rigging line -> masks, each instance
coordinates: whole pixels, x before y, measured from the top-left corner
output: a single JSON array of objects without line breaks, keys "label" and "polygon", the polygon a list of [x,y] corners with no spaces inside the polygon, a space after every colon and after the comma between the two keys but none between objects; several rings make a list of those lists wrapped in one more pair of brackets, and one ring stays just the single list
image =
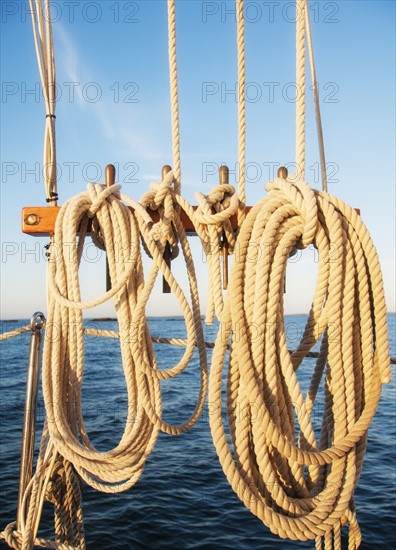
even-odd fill
[{"label": "rigging line", "polygon": [[56,207],[57,201],[56,147],[55,123],[56,89],[56,81],[54,51],[50,10],[50,4],[49,0],[44,0],[44,5],[42,0],[29,0],[35,49],[45,105],[45,131],[44,135],[43,168],[44,185],[47,202]]},{"label": "rigging line", "polygon": [[296,88],[297,92],[296,105],[296,165],[297,175],[304,179],[305,177],[306,132],[306,84],[305,61],[305,18],[304,14],[306,6],[305,0],[297,0],[296,5]]},{"label": "rigging line", "polygon": [[320,159],[322,182],[322,190],[326,192],[327,190],[327,170],[326,166],[324,142],[321,114],[316,72],[315,62],[311,30],[309,9],[308,8],[308,0],[306,0],[305,18],[306,32],[311,77],[313,94],[315,109],[315,113],[318,141]]},{"label": "rigging line", "polygon": [[176,50],[176,19],[175,0],[168,0],[168,49],[169,63],[170,85],[171,111],[172,145],[172,158],[174,178],[174,188],[176,193],[180,193],[181,187],[181,171],[180,148],[179,110],[178,89],[177,61]]},{"label": "rigging line", "polygon": [[238,73],[238,169],[238,197],[239,201],[238,216],[238,225],[242,224],[246,215],[245,209],[246,203],[246,149],[246,113],[245,84],[246,80],[245,59],[245,42],[244,19],[244,0],[236,0],[237,26],[237,51]]}]

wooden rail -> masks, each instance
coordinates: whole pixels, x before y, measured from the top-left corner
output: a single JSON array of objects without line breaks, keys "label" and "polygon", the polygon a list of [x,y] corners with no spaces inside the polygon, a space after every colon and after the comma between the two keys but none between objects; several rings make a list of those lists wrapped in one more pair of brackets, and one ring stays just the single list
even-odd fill
[{"label": "wooden rail", "polygon": [[[54,233],[56,219],[60,209],[60,207],[42,206],[29,206],[22,209],[22,232],[37,237],[50,235]],[[181,211],[181,220],[185,229],[187,234],[193,235],[196,233],[193,223],[184,211]],[[159,215],[157,211],[148,210],[149,213],[154,223],[159,221]],[[237,229],[237,216],[234,214],[231,218],[232,228]],[[251,206],[245,209],[250,210]],[[133,211],[132,207],[129,208]]]}]

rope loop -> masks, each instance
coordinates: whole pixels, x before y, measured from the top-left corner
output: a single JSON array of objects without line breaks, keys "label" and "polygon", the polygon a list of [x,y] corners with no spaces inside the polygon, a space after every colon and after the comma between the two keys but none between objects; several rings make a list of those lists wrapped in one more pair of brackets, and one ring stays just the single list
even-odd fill
[{"label": "rope loop", "polygon": [[239,201],[234,187],[228,184],[222,184],[215,187],[206,195],[205,195],[198,191],[195,195],[198,203],[198,207],[196,211],[195,220],[199,223],[207,225],[217,225],[229,221],[230,217],[237,211],[239,205]]},{"label": "rope loop", "polygon": [[[368,429],[379,401],[382,384],[390,381],[390,365],[385,302],[378,257],[367,230],[360,218],[352,208],[331,195],[313,190],[303,179],[293,182],[278,178],[267,185],[268,194],[251,209],[240,229],[238,261],[234,263],[222,312],[210,370],[209,397],[211,434],[224,472],[234,491],[244,503],[275,535],[294,540],[315,539],[318,549],[324,537],[326,548],[339,547],[340,524],[349,521],[350,547],[357,548],[360,538],[353,501],[353,493],[362,468]],[[318,278],[311,308],[301,340],[294,353],[289,353],[284,315],[284,281],[289,253],[299,241],[304,248],[312,243],[318,250]],[[304,360],[316,344],[320,350],[315,366],[306,365],[312,375],[309,391],[303,392],[299,378]],[[312,415],[317,397],[324,415],[320,424]],[[253,259],[251,250],[259,251]]]},{"label": "rope loop", "polygon": [[171,169],[164,177],[163,181],[159,182],[152,182],[150,185],[150,190],[143,194],[139,201],[139,203],[146,208],[150,208],[152,210],[157,210],[159,207],[164,205],[166,201],[166,198],[172,198],[172,193],[173,189],[174,179],[173,171]]},{"label": "rope loop", "polygon": [[[158,212],[160,220],[152,225],[151,230],[148,234],[152,240],[164,249],[167,242],[170,246],[170,252],[172,261],[179,255],[178,236],[174,222],[176,213],[179,207],[175,197],[175,186],[174,173],[171,169],[165,176],[162,182],[151,182],[149,191],[143,194],[139,201],[139,203],[143,208]],[[148,248],[145,252],[150,255]]]},{"label": "rope loop", "polygon": [[[123,491],[134,485],[141,475],[145,463],[155,444],[159,431],[175,435],[185,432],[195,424],[202,412],[207,390],[207,367],[196,277],[189,244],[175,202],[173,174],[169,173],[161,183],[152,185],[150,190],[138,203],[121,194],[119,185],[106,186],[99,184],[89,185],[87,192],[77,195],[64,204],[57,217],[49,265],[48,281],[50,290],[43,360],[43,391],[50,435],[56,449],[76,470],[81,477],[94,488],[111,493]],[[81,398],[84,361],[84,334],[81,310],[104,303],[112,296],[119,324],[121,353],[128,398],[127,424],[119,442],[111,451],[98,452],[89,438],[84,422]],[[185,319],[187,337],[185,351],[176,364],[165,369],[160,369],[150,335],[145,310],[159,272],[162,272],[179,304]],[[178,425],[171,425],[162,419],[162,397],[160,380],[168,380],[182,373],[190,364],[197,347],[200,385],[195,406],[188,419]],[[103,243],[106,249],[112,288],[100,297],[89,301],[82,301],[78,271],[89,222],[95,230],[96,235]],[[163,258],[164,246],[168,238],[174,246],[176,241],[171,232],[177,235],[186,265],[190,296],[185,294]],[[140,248],[141,241],[145,243],[152,260],[146,277],[143,269]],[[154,225],[146,209],[155,204],[161,220]]]},{"label": "rope loop", "polygon": [[102,205],[106,199],[113,195],[120,199],[120,194],[119,192],[121,188],[121,184],[115,184],[107,187],[102,184],[88,184],[87,189],[89,197],[91,201],[91,205],[87,211],[87,216],[91,219],[95,216]]},{"label": "rope loop", "polygon": [[266,190],[270,192],[276,192],[277,196],[283,195],[288,202],[295,208],[302,220],[303,226],[303,231],[301,237],[301,242],[302,248],[307,248],[314,241],[317,229],[318,219],[318,208],[316,194],[315,190],[312,189],[307,182],[301,179],[297,179],[296,176],[291,175],[289,179],[277,178],[266,185]]}]

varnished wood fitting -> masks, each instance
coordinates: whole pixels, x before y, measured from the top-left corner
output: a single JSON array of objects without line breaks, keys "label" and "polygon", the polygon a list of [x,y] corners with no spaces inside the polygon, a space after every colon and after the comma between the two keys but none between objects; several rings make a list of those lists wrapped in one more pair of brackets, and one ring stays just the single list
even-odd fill
[{"label": "varnished wood fitting", "polygon": [[287,179],[288,175],[288,171],[286,167],[282,166],[278,169],[277,174],[278,177],[283,179]]},{"label": "varnished wood fitting", "polygon": [[[228,242],[226,238],[225,232],[223,230],[221,240],[222,262],[222,271],[223,285],[223,289],[226,290],[228,286]],[[227,184],[229,183],[229,170],[226,165],[222,165],[219,169],[219,181],[220,185]]]},{"label": "varnished wood fitting", "polygon": [[[27,206],[22,208],[22,232],[36,237],[43,236],[47,236],[53,234],[57,216],[60,210],[60,206]],[[195,227],[186,213],[182,209],[180,213],[182,223],[188,235],[196,235]],[[148,209],[148,213],[151,217],[154,224],[159,221],[159,215],[157,210],[152,210]],[[233,228],[236,228],[236,217],[232,216],[231,221]],[[34,218],[28,218],[32,215],[35,216],[33,225],[28,221]],[[133,207],[127,207],[133,212]],[[198,207],[193,206],[193,210]]]},{"label": "varnished wood fitting", "polygon": [[[171,269],[171,249],[169,243],[166,243],[163,255],[163,258],[165,262],[169,269]],[[162,281],[162,292],[165,293],[171,293],[171,289],[167,280],[163,276]],[[166,176],[171,170],[171,166],[165,164],[162,168],[161,174],[162,180],[166,177]]]},{"label": "varnished wood fitting", "polygon": [[164,165],[162,168],[161,173],[161,175],[162,181],[166,176],[172,169],[170,165]]},{"label": "varnished wood fitting", "polygon": [[[114,185],[115,181],[116,171],[115,166],[111,164],[107,164],[105,170],[105,183],[107,187]],[[107,255],[106,256],[106,292],[110,290],[112,286],[109,265]]]},{"label": "varnished wood fitting", "polygon": [[219,183],[222,184],[228,184],[229,182],[229,168],[225,165],[221,165],[219,169]]},{"label": "varnished wood fitting", "polygon": [[107,186],[109,186],[114,185],[115,181],[116,171],[115,166],[111,164],[107,164],[105,170],[105,182]]}]

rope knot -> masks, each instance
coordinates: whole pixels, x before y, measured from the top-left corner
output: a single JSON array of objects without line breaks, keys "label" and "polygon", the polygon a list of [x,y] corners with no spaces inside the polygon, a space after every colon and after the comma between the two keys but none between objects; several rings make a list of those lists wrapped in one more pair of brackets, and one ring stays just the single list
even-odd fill
[{"label": "rope knot", "polygon": [[222,184],[212,188],[206,197],[207,203],[214,205],[217,203],[222,203],[223,208],[227,208],[230,203],[230,199],[235,193],[235,189],[232,185],[226,184]]},{"label": "rope knot", "polygon": [[106,250],[106,244],[101,231],[99,221],[97,218],[97,213],[105,203],[111,201],[113,196],[120,200],[121,198],[120,192],[121,186],[120,184],[115,184],[107,187],[105,184],[88,184],[87,189],[88,194],[91,204],[86,212],[86,216],[92,220],[91,229],[91,237],[96,247],[102,250]]},{"label": "rope knot", "polygon": [[173,171],[169,171],[161,182],[151,182],[149,191],[143,194],[139,201],[139,202],[145,209],[149,208],[152,210],[158,210],[162,207],[169,212],[174,205],[174,188],[172,185],[174,181]]},{"label": "rope knot", "polygon": [[296,215],[300,217],[303,228],[300,240],[301,248],[306,248],[313,243],[316,235],[318,224],[318,215],[317,192],[309,186],[306,181],[295,176],[291,176],[287,179],[281,178],[276,178],[266,184],[266,190],[274,194],[280,195],[283,199],[285,204],[291,204],[296,212]]},{"label": "rope knot", "polygon": [[9,547],[14,548],[20,548],[21,543],[22,541],[22,537],[20,531],[18,531],[16,525],[16,521],[9,523],[1,534],[3,535],[4,539],[9,546]]},{"label": "rope knot", "polygon": [[177,205],[175,199],[175,183],[173,171],[169,171],[161,182],[151,182],[149,191],[143,194],[138,203],[145,209],[149,209],[153,211],[157,211],[159,215],[159,220],[151,227],[150,235],[154,242],[164,245],[169,242],[171,253],[171,259],[175,259],[179,253],[177,232],[173,226],[173,222]]},{"label": "rope knot", "polygon": [[196,218],[198,222],[207,225],[217,225],[221,226],[224,222],[229,222],[230,217],[237,211],[239,205],[239,201],[234,187],[228,184],[222,184],[215,187],[206,195],[199,192],[195,194],[199,206],[196,211]]},{"label": "rope knot", "polygon": [[87,216],[91,219],[93,218],[104,203],[109,197],[113,195],[120,199],[121,197],[119,192],[121,188],[121,184],[116,184],[109,186],[102,184],[88,184],[87,189],[89,197],[92,203],[90,207],[87,212]]}]

